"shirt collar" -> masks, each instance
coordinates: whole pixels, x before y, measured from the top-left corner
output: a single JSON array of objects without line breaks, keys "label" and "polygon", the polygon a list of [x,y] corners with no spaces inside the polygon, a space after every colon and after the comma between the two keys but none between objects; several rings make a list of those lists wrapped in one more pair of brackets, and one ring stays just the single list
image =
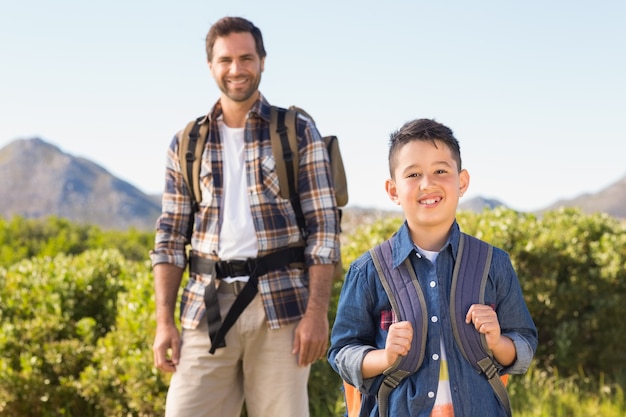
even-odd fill
[{"label": "shirt collar", "polygon": [[[394,235],[392,239],[393,267],[396,268],[408,257],[414,252],[416,252],[416,248],[410,236],[408,225],[406,221]],[[447,241],[440,252],[445,250],[449,250],[454,261],[455,260],[460,238],[460,229],[456,220],[452,224]]]},{"label": "shirt collar", "polygon": [[[259,93],[259,98],[255,102],[247,115],[255,114],[265,120],[269,123],[271,115],[271,107],[269,103],[261,93]],[[221,103],[219,98],[210,111],[204,118],[200,120],[199,124],[205,123],[211,120],[217,120],[222,114],[222,108]]]}]

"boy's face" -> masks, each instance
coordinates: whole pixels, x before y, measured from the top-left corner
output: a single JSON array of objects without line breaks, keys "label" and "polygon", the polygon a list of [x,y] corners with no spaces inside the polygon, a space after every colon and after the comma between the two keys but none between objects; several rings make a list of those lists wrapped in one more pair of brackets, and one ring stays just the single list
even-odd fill
[{"label": "boy's face", "polygon": [[469,185],[469,173],[465,170],[459,172],[457,164],[448,147],[436,140],[436,147],[429,141],[414,140],[401,147],[396,156],[396,166],[393,179],[387,180],[386,185],[387,192],[392,201],[401,206],[408,223],[412,230],[442,226],[446,232],[454,220],[459,199],[465,192]]}]

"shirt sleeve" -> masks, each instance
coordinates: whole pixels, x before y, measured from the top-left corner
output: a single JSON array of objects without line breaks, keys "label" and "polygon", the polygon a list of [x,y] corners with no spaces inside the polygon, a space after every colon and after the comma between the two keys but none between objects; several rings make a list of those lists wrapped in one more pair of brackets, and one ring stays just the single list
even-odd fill
[{"label": "shirt sleeve", "polygon": [[311,264],[329,264],[339,261],[339,216],[336,202],[328,152],[324,141],[312,120],[305,117],[299,117],[298,121],[303,129],[304,133],[299,140],[304,140],[299,146],[299,160],[298,189],[302,211],[306,222],[307,236],[305,254]]},{"label": "shirt sleeve", "polygon": [[490,272],[497,280],[497,297],[496,309],[501,328],[502,335],[510,338],[514,343],[516,350],[516,360],[512,365],[503,368],[502,372],[512,374],[522,374],[529,368],[538,344],[537,330],[526,305],[518,278],[508,255],[502,250],[494,248],[494,256]]},{"label": "shirt sleeve", "polygon": [[162,197],[162,212],[156,223],[155,247],[150,253],[151,261],[153,266],[160,263],[168,263],[173,264],[181,268],[185,268],[187,260],[185,250],[188,240],[187,234],[193,209],[190,196],[185,185],[178,156],[179,133],[172,140],[167,150],[165,176],[165,187]]},{"label": "shirt sleeve", "polygon": [[[363,257],[351,265],[345,279],[339,301],[335,320],[331,333],[331,345],[329,351],[329,363],[342,379],[364,392],[376,392],[380,381],[379,377],[363,379],[362,374],[362,365],[364,357],[369,351],[384,347],[386,332],[381,331],[376,320],[374,312],[378,310],[382,301],[373,296],[378,287],[371,278],[378,280],[377,276],[370,276],[375,272],[374,268],[364,261]],[[380,291],[384,291],[381,286]]]}]

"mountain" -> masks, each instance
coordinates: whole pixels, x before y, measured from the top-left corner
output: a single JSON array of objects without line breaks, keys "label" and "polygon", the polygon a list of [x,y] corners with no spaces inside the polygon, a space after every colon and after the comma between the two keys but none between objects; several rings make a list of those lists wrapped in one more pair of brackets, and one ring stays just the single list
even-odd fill
[{"label": "mountain", "polygon": [[[562,199],[544,208],[535,211],[536,214],[540,214],[546,211],[554,210],[563,207],[575,207],[580,208],[582,212],[589,214],[600,213],[604,213],[620,219],[626,219],[626,176],[605,188],[595,193],[587,193],[571,199]],[[463,202],[459,204],[459,210],[467,210],[476,212],[480,212],[485,208],[493,209],[498,206],[507,206],[498,200],[478,196]]]},{"label": "mountain", "polygon": [[587,193],[571,199],[560,200],[543,210],[552,210],[561,207],[579,207],[583,212],[591,214],[599,212],[608,214],[621,219],[626,219],[626,176],[605,188],[593,194]]},{"label": "mountain", "polygon": [[[73,222],[96,225],[104,229],[126,230],[131,227],[141,230],[152,230],[160,213],[160,196],[148,195],[130,184],[115,177],[100,166],[86,159],[73,156],[39,138],[17,140],[0,149],[0,216],[8,219],[16,215],[31,218],[39,218],[53,215],[66,218]],[[626,220],[626,175],[615,183],[596,193],[582,195],[572,199],[559,201],[536,213],[563,207],[579,207],[586,213],[602,212]],[[349,230],[351,221],[362,222],[365,217],[371,220],[390,215],[402,215],[401,211],[389,212],[357,207],[344,208],[344,228]],[[480,212],[485,208],[493,208],[506,205],[498,200],[484,197],[475,197],[461,203],[458,209]]]},{"label": "mountain", "polygon": [[486,208],[491,209],[495,208],[499,206],[505,206],[505,204],[500,201],[495,199],[491,199],[479,196],[461,202],[458,207],[459,210],[464,210],[476,212],[482,212]]},{"label": "mountain", "polygon": [[152,230],[160,211],[160,202],[153,196],[148,196],[130,184],[115,177],[100,166],[88,160],[65,153],[58,148],[38,138],[13,141],[0,150],[0,216],[8,219],[16,215],[28,218],[38,218],[54,215],[79,223],[96,225],[104,229],[125,230],[132,227],[141,230]]}]

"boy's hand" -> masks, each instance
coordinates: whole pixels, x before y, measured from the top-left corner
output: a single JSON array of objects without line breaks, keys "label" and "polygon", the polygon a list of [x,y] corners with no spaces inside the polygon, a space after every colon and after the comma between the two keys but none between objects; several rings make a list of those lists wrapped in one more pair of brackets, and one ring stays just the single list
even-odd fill
[{"label": "boy's hand", "polygon": [[385,345],[385,358],[388,363],[388,367],[394,364],[399,356],[406,356],[410,350],[413,337],[413,331],[411,323],[407,321],[401,321],[390,325]]},{"label": "boy's hand", "polygon": [[500,342],[501,330],[497,315],[493,307],[489,305],[473,304],[469,309],[466,318],[466,323],[472,323],[479,333],[485,334],[487,343],[490,349],[494,349]]}]

